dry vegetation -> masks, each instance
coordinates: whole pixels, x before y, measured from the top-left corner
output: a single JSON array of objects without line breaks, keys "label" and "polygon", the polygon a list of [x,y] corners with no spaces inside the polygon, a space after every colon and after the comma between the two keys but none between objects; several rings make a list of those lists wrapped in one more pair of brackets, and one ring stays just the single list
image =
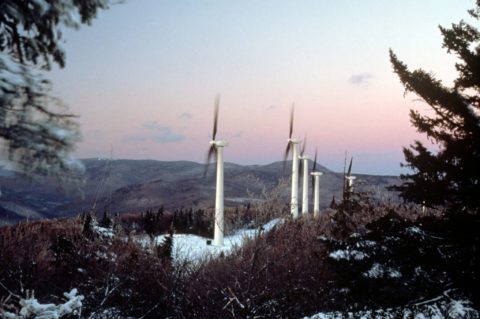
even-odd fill
[{"label": "dry vegetation", "polygon": [[[30,290],[42,302],[58,302],[62,293],[76,287],[85,297],[82,315],[96,317],[108,317],[129,316],[149,318],[169,317],[182,318],[237,318],[241,317],[278,318],[289,318],[312,314],[321,310],[353,310],[365,307],[399,306],[422,297],[431,297],[442,293],[446,287],[457,289],[477,302],[475,296],[478,291],[475,250],[478,245],[478,217],[466,214],[454,219],[430,215],[419,217],[419,212],[408,208],[375,205],[365,201],[355,201],[327,211],[318,219],[307,217],[294,221],[288,220],[271,231],[258,236],[228,255],[194,264],[187,261],[173,266],[171,256],[171,242],[166,241],[157,247],[145,248],[138,244],[134,235],[145,233],[144,215],[126,215],[115,221],[113,237],[88,234],[84,229],[85,222],[82,218],[26,223],[11,227],[0,228],[0,301],[4,300],[4,309],[15,307],[15,302]],[[336,250],[363,247],[361,243],[368,239],[386,247],[382,254],[373,248],[362,252],[372,257],[361,260],[335,260],[329,255]],[[376,262],[389,262],[407,276],[402,278],[366,278],[362,275]],[[232,224],[250,223],[264,214],[265,207],[254,206],[237,209],[238,217]],[[419,226],[429,237],[410,236],[405,230],[413,225]],[[174,221],[173,215],[164,213],[162,218],[165,225]],[[416,267],[423,267],[423,274],[413,276]],[[392,237],[402,238],[397,244],[387,241]]]}]

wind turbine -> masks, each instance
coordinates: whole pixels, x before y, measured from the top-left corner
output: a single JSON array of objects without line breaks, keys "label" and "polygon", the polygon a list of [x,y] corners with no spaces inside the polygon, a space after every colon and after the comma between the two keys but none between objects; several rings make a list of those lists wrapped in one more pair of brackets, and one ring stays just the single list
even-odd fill
[{"label": "wind turbine", "polygon": [[305,138],[302,145],[302,146],[299,158],[301,160],[303,160],[303,165],[299,165],[304,167],[303,168],[303,179],[302,200],[302,214],[308,214],[308,209],[309,205],[308,200],[308,160],[311,158],[307,155],[305,155],[306,141],[306,136]]},{"label": "wind turbine", "polygon": [[294,106],[292,105],[290,116],[290,122],[289,137],[287,141],[287,145],[286,150],[284,156],[284,162],[286,161],[291,149],[292,155],[292,175],[291,198],[291,213],[294,219],[298,218],[298,183],[299,177],[298,172],[299,166],[298,149],[298,145],[302,141],[296,138],[292,138],[293,129],[294,113]]},{"label": "wind turbine", "polygon": [[210,142],[210,147],[207,154],[207,161],[204,176],[206,175],[211,158],[216,152],[216,187],[215,206],[214,229],[214,237],[213,244],[217,246],[223,246],[224,230],[224,172],[223,151],[224,147],[228,145],[228,142],[223,140],[215,140],[216,136],[218,123],[219,101],[220,99],[218,94],[215,99],[214,114],[214,121],[212,139]]},{"label": "wind turbine", "polygon": [[319,199],[319,182],[320,176],[324,174],[323,173],[318,171],[316,171],[316,167],[317,161],[316,163],[317,155],[317,150],[316,148],[315,154],[312,171],[311,173],[312,177],[312,185],[314,201],[314,209],[313,207],[314,218],[318,218],[320,216]]},{"label": "wind turbine", "polygon": [[351,157],[351,158],[348,170],[346,175],[344,171],[344,200],[349,200],[351,199],[351,195],[353,191],[353,182],[356,178],[356,177],[351,175],[351,171],[352,167],[353,157]]}]

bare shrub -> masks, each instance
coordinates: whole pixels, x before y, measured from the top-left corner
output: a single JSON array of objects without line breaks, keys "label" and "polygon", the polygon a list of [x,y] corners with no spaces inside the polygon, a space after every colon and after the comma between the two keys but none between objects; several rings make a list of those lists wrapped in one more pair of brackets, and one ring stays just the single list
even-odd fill
[{"label": "bare shrub", "polygon": [[[109,314],[149,318],[169,317],[182,318],[242,318],[251,317],[282,318],[298,317],[316,312],[343,309],[357,309],[378,304],[392,306],[408,301],[422,293],[437,293],[444,283],[452,283],[474,294],[478,286],[475,254],[478,250],[478,218],[459,215],[457,219],[444,220],[434,214],[419,219],[410,208],[401,206],[379,206],[365,199],[324,211],[318,219],[306,215],[294,221],[288,218],[268,232],[258,232],[256,237],[248,240],[229,254],[196,262],[184,260],[174,264],[171,259],[172,238],[147,249],[138,244],[134,236],[117,235],[108,238],[100,236],[86,237],[82,232],[82,219],[34,222],[0,229],[0,301],[5,303],[13,293],[22,297],[27,290],[33,290],[41,302],[59,303],[58,296],[74,287],[85,297],[83,315],[101,316],[109,308]],[[394,263],[399,262],[400,270],[409,276],[410,287],[402,287],[402,280],[366,280],[362,274],[369,271],[376,262]],[[356,261],[332,261],[330,254],[335,250],[363,244],[366,239],[379,244],[376,251],[362,251],[372,257]],[[257,220],[252,206],[239,211],[232,222],[259,221],[279,214],[275,206],[259,208]],[[420,224],[430,237],[419,239],[406,231],[409,227]],[[425,269],[431,269],[436,277],[414,277],[417,263]],[[202,215],[207,221],[214,217],[207,211]],[[406,240],[389,242],[392,235]],[[133,222],[140,220],[135,216],[129,216]],[[464,266],[458,267],[457,260]]]},{"label": "bare shrub", "polygon": [[317,221],[304,219],[299,221],[289,221],[279,226],[274,230],[249,241],[235,253],[225,257],[215,259],[201,266],[190,279],[190,284],[187,288],[186,295],[190,297],[185,299],[181,307],[186,317],[194,316],[231,318],[255,316],[274,317],[287,317],[300,314],[322,302],[323,291],[326,275],[321,261],[325,256],[325,252],[317,237],[320,226]]},{"label": "bare shrub", "polygon": [[142,316],[150,309],[157,308],[162,309],[162,316],[167,314],[172,309],[171,302],[172,283],[175,277],[172,267],[155,254],[142,248],[136,241],[123,237],[104,238],[100,236],[88,238],[83,235],[81,219],[56,220],[20,224],[15,226],[0,228],[0,300],[5,300],[13,295],[24,296],[27,290],[33,291],[42,303],[60,303],[57,296],[76,287],[85,297],[84,304],[84,313],[94,312],[107,307],[115,307],[128,315]]},{"label": "bare shrub", "polygon": [[280,178],[276,186],[271,189],[269,189],[263,186],[261,194],[257,194],[249,193],[249,195],[252,199],[256,198],[258,199],[253,201],[251,206],[254,216],[255,226],[260,226],[273,219],[276,218],[289,216],[289,203],[284,199],[287,198],[289,183],[289,179]]}]

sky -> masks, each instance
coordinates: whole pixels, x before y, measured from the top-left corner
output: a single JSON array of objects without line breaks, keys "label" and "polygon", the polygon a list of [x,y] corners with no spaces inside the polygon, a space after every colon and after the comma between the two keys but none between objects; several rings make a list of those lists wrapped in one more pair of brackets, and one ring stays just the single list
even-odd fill
[{"label": "sky", "polygon": [[113,158],[204,161],[212,133],[214,100],[217,93],[221,96],[217,139],[229,140],[223,156],[226,161],[241,164],[266,164],[282,159],[288,136],[290,106],[295,105],[294,137],[302,138],[307,135],[307,154],[313,155],[318,147],[318,163],[336,171],[343,170],[345,152],[354,157],[353,172],[362,173],[396,175],[406,171],[399,166],[403,159],[402,146],[408,146],[415,139],[425,140],[410,124],[408,114],[410,107],[428,113],[428,106],[411,94],[404,95],[404,89],[392,70],[388,53],[389,47],[412,69],[421,68],[432,72],[448,86],[456,76],[454,65],[457,59],[444,51],[438,25],[447,26],[468,18],[467,10],[473,7],[473,0],[410,0],[394,1],[372,0],[301,0],[297,1],[263,0],[222,1],[218,0],[129,0],[101,12],[91,26],[83,26],[78,30],[65,30],[63,47],[66,53],[66,68],[53,70],[48,76],[53,83],[54,95],[60,97],[79,118],[83,137],[74,155],[78,157],[109,157],[113,147]]}]

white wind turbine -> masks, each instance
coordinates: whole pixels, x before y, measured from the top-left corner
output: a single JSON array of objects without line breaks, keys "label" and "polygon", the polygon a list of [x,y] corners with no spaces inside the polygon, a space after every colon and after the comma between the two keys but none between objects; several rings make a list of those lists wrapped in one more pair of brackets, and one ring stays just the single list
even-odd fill
[{"label": "white wind turbine", "polygon": [[298,191],[299,169],[298,146],[301,140],[292,137],[293,130],[294,112],[294,106],[292,106],[290,117],[290,124],[289,137],[287,141],[287,145],[286,150],[284,156],[284,163],[288,157],[291,149],[292,151],[292,175],[291,198],[291,212],[293,219],[298,218]]},{"label": "white wind turbine", "polygon": [[324,174],[323,173],[318,171],[316,171],[316,167],[317,161],[316,163],[317,155],[317,150],[316,148],[315,154],[312,171],[311,173],[312,177],[312,185],[314,201],[313,212],[315,218],[317,218],[320,216],[319,197],[319,182],[320,176]]},{"label": "white wind turbine", "polygon": [[210,147],[207,156],[207,161],[204,175],[206,175],[211,158],[216,152],[216,187],[215,206],[214,229],[214,237],[213,244],[217,246],[223,246],[224,230],[224,172],[223,151],[224,147],[228,145],[228,142],[223,140],[216,140],[217,127],[218,123],[219,99],[218,94],[215,99],[214,117],[214,121],[212,139],[210,142]]},{"label": "white wind turbine", "polygon": [[305,155],[306,141],[306,136],[303,142],[300,154],[299,159],[303,161],[303,165],[299,165],[304,167],[303,168],[303,180],[302,199],[302,214],[308,214],[308,209],[309,205],[308,198],[308,160],[311,158],[307,155]]},{"label": "white wind turbine", "polygon": [[345,178],[344,183],[344,200],[350,200],[353,190],[353,182],[356,178],[356,177],[351,175],[352,164],[353,162],[353,157],[351,157],[351,158],[348,170],[346,174],[344,170],[344,177]]}]

